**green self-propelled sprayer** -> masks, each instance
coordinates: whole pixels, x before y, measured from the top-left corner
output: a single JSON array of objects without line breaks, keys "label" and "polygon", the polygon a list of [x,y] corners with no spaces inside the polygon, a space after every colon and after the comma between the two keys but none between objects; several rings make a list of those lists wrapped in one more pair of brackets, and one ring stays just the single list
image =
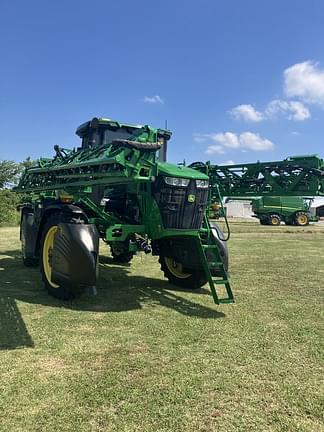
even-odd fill
[{"label": "green self-propelled sprayer", "polygon": [[[221,231],[218,226],[210,223],[207,216],[209,200],[209,179],[206,174],[191,168],[169,164],[160,157],[171,135],[171,131],[144,126],[136,126],[102,118],[95,118],[79,126],[76,132],[83,142],[79,148],[70,150],[55,146],[55,156],[50,159],[40,158],[35,165],[25,170],[16,190],[30,197],[21,208],[21,237],[23,261],[26,266],[39,266],[45,286],[50,294],[61,299],[71,299],[86,290],[95,291],[98,271],[99,238],[108,244],[115,262],[128,262],[139,251],[158,255],[162,271],[171,283],[186,289],[200,288],[208,281],[215,303],[230,303],[234,301],[228,277],[228,259],[227,248]],[[220,298],[216,291],[219,284],[225,287],[225,297]]]}]

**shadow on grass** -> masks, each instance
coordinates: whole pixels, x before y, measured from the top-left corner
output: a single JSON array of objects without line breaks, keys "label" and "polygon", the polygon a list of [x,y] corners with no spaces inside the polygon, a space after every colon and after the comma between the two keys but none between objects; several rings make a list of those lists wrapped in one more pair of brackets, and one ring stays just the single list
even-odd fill
[{"label": "shadow on grass", "polygon": [[[175,310],[181,314],[203,318],[223,318],[224,314],[213,309],[191,301],[180,294],[185,291],[172,286],[166,281],[139,276],[130,275],[130,264],[116,265],[111,258],[105,257],[100,257],[100,277],[98,283],[98,295],[94,297],[83,295],[80,299],[69,302],[63,302],[50,297],[44,289],[38,268],[27,268],[22,265],[20,250],[3,252],[6,257],[0,260],[0,349],[11,349],[22,346],[32,347],[33,343],[22,319],[15,300],[19,300],[33,304],[40,304],[55,307],[61,307],[78,310],[102,312],[119,312],[140,309],[145,305],[153,306],[158,305]],[[210,295],[209,291],[201,289],[195,292],[199,295],[206,294]]]},{"label": "shadow on grass", "polygon": [[32,340],[28,332],[19,310],[14,299],[7,296],[3,296],[0,292],[0,350],[6,350],[15,349],[21,347],[33,347],[34,345]]}]

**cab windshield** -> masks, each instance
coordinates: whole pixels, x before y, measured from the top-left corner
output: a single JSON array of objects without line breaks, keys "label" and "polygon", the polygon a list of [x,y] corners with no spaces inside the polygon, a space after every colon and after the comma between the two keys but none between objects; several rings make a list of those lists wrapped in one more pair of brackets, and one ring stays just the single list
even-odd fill
[{"label": "cab windshield", "polygon": [[103,144],[110,144],[113,140],[122,139],[131,139],[138,134],[141,129],[133,128],[134,129],[128,128],[121,128],[111,129],[101,127],[97,129],[90,129],[89,135],[84,136],[82,144],[82,148],[95,147],[99,146]]}]

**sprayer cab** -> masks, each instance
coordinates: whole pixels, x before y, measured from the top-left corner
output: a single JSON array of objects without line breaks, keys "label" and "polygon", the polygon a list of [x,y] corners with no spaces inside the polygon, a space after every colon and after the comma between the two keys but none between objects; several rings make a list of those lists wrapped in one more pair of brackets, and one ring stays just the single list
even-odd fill
[{"label": "sprayer cab", "polygon": [[167,141],[171,138],[172,132],[166,129],[154,128],[147,125],[134,125],[120,122],[107,118],[95,118],[82,124],[77,128],[76,133],[82,140],[81,148],[84,149],[92,148],[109,144],[117,140],[130,140],[142,143],[150,143],[159,145],[156,147],[159,151],[159,160],[164,161],[166,160]]}]

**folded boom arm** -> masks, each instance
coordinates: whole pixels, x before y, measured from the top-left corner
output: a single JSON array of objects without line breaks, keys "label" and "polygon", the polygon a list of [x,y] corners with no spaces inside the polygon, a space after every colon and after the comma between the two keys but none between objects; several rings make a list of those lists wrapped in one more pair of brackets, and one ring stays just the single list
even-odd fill
[{"label": "folded boom arm", "polygon": [[230,165],[211,165],[208,161],[206,164],[199,162],[193,163],[190,166],[209,175],[210,179],[212,199],[218,197],[218,188],[221,196],[238,197],[251,197],[268,195],[271,196],[315,196],[324,195],[324,160],[316,156],[302,156],[300,157],[291,157],[282,161],[268,162],[260,162],[244,164]]}]

